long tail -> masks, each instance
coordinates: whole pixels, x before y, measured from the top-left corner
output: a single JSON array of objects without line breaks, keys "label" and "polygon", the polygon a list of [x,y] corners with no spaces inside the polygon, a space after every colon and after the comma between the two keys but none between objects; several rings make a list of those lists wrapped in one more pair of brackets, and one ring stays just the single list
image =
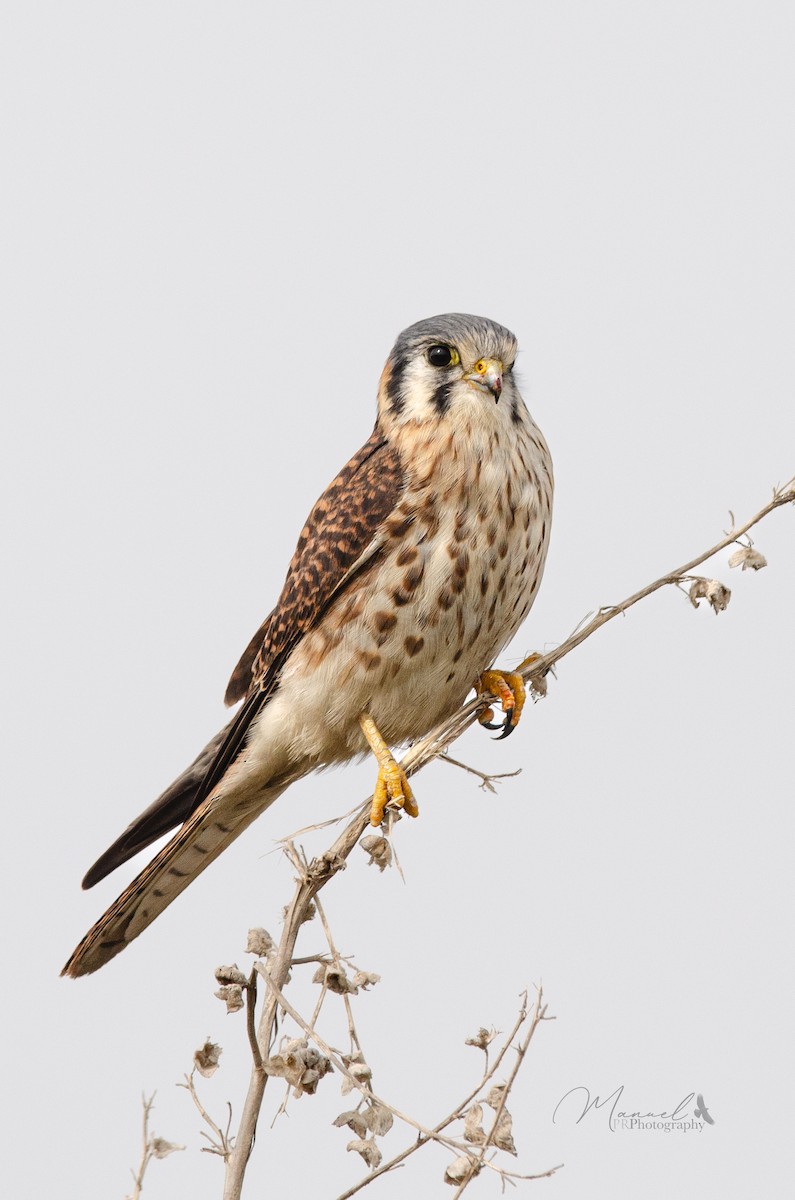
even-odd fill
[{"label": "long tail", "polygon": [[276,799],[292,780],[281,779],[277,785],[259,792],[256,798],[241,803],[240,797],[220,795],[214,792],[202,802],[177,833],[133,881],[85,936],[64,966],[62,974],[75,977],[93,973],[118,954],[164,911],[181,892]]}]

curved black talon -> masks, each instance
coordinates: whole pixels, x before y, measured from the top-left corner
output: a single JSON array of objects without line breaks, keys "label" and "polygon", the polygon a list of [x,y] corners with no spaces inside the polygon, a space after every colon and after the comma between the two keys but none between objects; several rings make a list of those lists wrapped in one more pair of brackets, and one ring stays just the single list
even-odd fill
[{"label": "curved black talon", "polygon": [[509,736],[513,732],[516,726],[511,723],[514,710],[513,708],[509,708],[506,713],[504,721],[502,725],[502,731],[497,738],[492,740],[503,740]]},{"label": "curved black talon", "polygon": [[516,726],[511,723],[514,710],[513,706],[505,711],[503,722],[497,723],[493,723],[484,721],[480,721],[481,727],[494,731],[501,730],[499,736],[492,740],[503,740],[513,732]]}]

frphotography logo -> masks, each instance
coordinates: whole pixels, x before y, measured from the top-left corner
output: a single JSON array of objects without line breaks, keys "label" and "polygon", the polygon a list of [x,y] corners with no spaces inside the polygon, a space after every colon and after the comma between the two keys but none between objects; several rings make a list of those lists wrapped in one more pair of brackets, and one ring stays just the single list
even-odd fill
[{"label": "frphotography logo", "polygon": [[689,1133],[694,1132],[701,1133],[707,1124],[714,1125],[715,1121],[704,1101],[703,1095],[690,1092],[673,1108],[656,1111],[626,1110],[622,1107],[624,1088],[623,1083],[603,1099],[597,1094],[593,1096],[587,1087],[580,1085],[568,1090],[555,1106],[552,1117],[553,1123],[580,1124],[587,1116],[593,1121],[601,1112],[610,1132],[625,1131],[649,1131]]}]

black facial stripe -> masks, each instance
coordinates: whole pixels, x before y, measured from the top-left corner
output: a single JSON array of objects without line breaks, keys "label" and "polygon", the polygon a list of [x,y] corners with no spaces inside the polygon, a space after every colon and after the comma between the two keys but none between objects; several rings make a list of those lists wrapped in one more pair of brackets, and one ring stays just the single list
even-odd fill
[{"label": "black facial stripe", "polygon": [[449,406],[451,398],[451,393],[455,380],[449,380],[438,387],[434,392],[432,396],[431,401],[436,411],[439,415],[443,415],[447,410]]},{"label": "black facial stripe", "polygon": [[387,384],[386,391],[392,412],[397,416],[402,410],[405,403],[402,391],[403,378],[408,360],[400,354],[393,362],[392,370]]}]

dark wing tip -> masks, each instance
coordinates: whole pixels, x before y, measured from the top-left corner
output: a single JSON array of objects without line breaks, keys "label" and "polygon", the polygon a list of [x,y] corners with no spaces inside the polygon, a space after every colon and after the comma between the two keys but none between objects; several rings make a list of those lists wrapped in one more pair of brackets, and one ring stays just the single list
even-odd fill
[{"label": "dark wing tip", "polygon": [[91,888],[140,851],[186,819],[189,814],[193,796],[191,791],[187,796],[180,792],[178,804],[168,803],[171,798],[168,792],[163,795],[168,798],[165,804],[158,801],[129,826],[96,861],[87,872],[80,885],[84,891]]},{"label": "dark wing tip", "polygon": [[[88,890],[94,886],[114,870],[116,866],[121,864],[125,859],[120,858],[117,862],[109,861],[110,849],[98,859],[92,866],[86,874],[81,882],[81,889]],[[115,849],[115,845],[111,849]]]},{"label": "dark wing tip", "polygon": [[88,890],[94,886],[141,849],[147,845],[159,835],[159,830],[150,838],[135,838],[136,827],[143,820],[140,818],[127,828],[96,861],[85,874],[81,884],[82,890]]}]

